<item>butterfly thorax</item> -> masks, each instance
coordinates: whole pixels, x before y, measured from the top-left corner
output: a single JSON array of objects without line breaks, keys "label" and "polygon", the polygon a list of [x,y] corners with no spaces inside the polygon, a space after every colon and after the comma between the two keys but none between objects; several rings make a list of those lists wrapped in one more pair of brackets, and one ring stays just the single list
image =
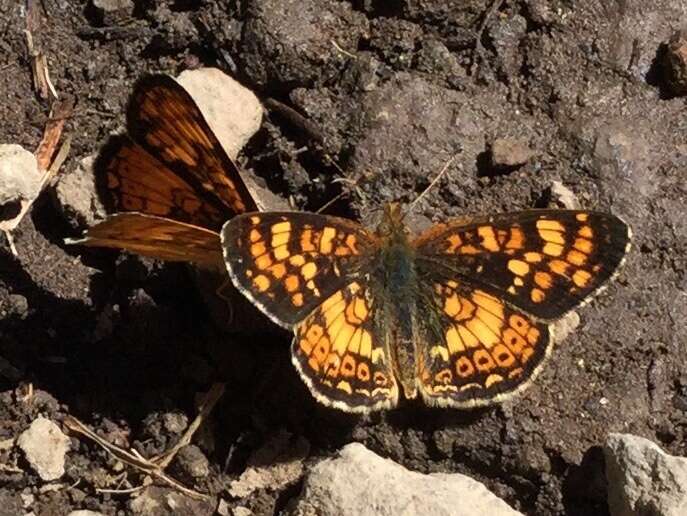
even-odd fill
[{"label": "butterfly thorax", "polygon": [[406,399],[416,397],[415,374],[415,345],[413,333],[413,325],[417,287],[417,275],[415,265],[415,250],[409,240],[409,232],[403,221],[399,206],[395,204],[391,204],[386,207],[384,216],[376,231],[381,243],[376,265],[373,269],[373,283],[381,294],[375,298],[386,300],[385,305],[381,307],[381,329],[388,343],[388,347],[392,352],[391,360],[395,375],[402,385]]}]

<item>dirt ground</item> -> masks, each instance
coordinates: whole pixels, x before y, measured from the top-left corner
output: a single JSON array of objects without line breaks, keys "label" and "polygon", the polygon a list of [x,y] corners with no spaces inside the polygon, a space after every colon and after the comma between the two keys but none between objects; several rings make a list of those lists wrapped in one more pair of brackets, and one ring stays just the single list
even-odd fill
[{"label": "dirt ground", "polygon": [[[558,346],[536,383],[517,399],[499,407],[468,412],[429,409],[409,402],[394,411],[362,419],[325,408],[314,402],[289,361],[289,337],[263,317],[230,332],[212,317],[191,269],[98,250],[66,247],[62,239],[80,234],[84,224],[60,210],[51,191],[45,192],[15,232],[16,258],[0,235],[0,442],[20,434],[39,413],[58,422],[70,413],[106,438],[149,457],[168,448],[195,414],[194,401],[215,381],[226,381],[226,392],[195,442],[210,464],[207,474],[194,477],[187,460],[172,464],[170,475],[216,499],[177,509],[178,514],[212,514],[218,498],[261,514],[278,514],[299,491],[299,484],[260,489],[241,499],[231,496],[227,487],[245,468],[250,456],[285,430],[293,442],[308,442],[308,463],[329,455],[353,440],[416,471],[468,473],[526,515],[607,515],[602,443],[608,432],[629,432],[650,438],[674,454],[687,455],[687,226],[686,222],[687,112],[684,98],[672,95],[665,80],[666,42],[687,18],[685,0],[505,0],[396,0],[285,0],[121,1],[119,9],[104,12],[89,2],[46,0],[39,4],[34,44],[48,56],[50,75],[60,95],[76,98],[76,109],[65,130],[72,138],[71,153],[62,170],[73,170],[82,158],[98,153],[112,132],[122,128],[124,108],[133,83],[145,71],[176,73],[188,68],[213,65],[236,77],[262,99],[273,98],[301,112],[311,123],[303,126],[273,111],[245,150],[241,165],[256,172],[272,190],[302,209],[317,209],[341,190],[340,173],[326,157],[330,156],[357,185],[329,211],[367,221],[386,200],[413,201],[452,154],[459,156],[444,180],[422,200],[418,212],[434,221],[457,215],[556,205],[556,181],[571,189],[580,206],[613,212],[633,226],[633,247],[619,279],[580,313],[580,326]],[[0,463],[17,465],[0,470],[0,514],[64,514],[82,507],[112,515],[137,512],[133,494],[97,491],[140,486],[143,477],[83,438],[73,437],[65,476],[49,490],[15,450],[0,450]],[[0,0],[0,142],[37,147],[50,107],[34,93],[24,33],[26,6],[13,0]],[[520,168],[495,169],[490,162],[490,144],[502,138],[525,142],[533,156]],[[29,403],[21,397],[30,383],[36,391]]]}]

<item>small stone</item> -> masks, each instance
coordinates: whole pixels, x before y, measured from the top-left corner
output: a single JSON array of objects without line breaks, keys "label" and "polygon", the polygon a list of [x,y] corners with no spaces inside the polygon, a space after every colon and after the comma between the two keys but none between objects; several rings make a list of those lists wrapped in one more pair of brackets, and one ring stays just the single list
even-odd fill
[{"label": "small stone", "polygon": [[15,144],[1,144],[0,149],[0,230],[13,230],[21,219],[20,214],[37,197],[40,192],[42,181],[42,175],[39,170],[34,154]]},{"label": "small stone", "polygon": [[184,494],[169,488],[154,486],[150,486],[141,491],[137,497],[129,502],[129,512],[126,514],[133,514],[139,516],[160,516],[173,514],[201,516],[210,516],[215,514],[215,508],[212,500],[200,500],[194,499]]},{"label": "small stone", "polygon": [[529,17],[535,23],[543,25],[551,25],[555,20],[555,16],[549,3],[547,0],[527,0],[526,4]]},{"label": "small stone", "polygon": [[580,204],[574,192],[567,187],[562,182],[553,180],[550,187],[550,192],[552,204],[559,206],[566,209],[580,209]]},{"label": "small stone", "polygon": [[248,461],[248,466],[238,480],[231,482],[228,491],[234,498],[243,498],[260,489],[279,490],[298,481],[303,474],[304,470],[303,462],[309,452],[310,446],[308,442],[301,438],[297,439],[293,442],[289,433],[285,431],[281,431],[254,454]]},{"label": "small stone", "polygon": [[671,93],[676,96],[683,96],[687,95],[687,31],[682,30],[674,33],[669,40],[666,49],[663,66],[665,79],[668,87]]},{"label": "small stone", "polygon": [[220,499],[217,507],[216,511],[219,516],[230,516],[230,509],[229,505],[224,499]]},{"label": "small stone", "polygon": [[605,444],[604,451],[608,489],[608,505],[611,516],[653,515],[670,516],[684,516],[687,512],[687,458],[670,456],[654,443],[644,438],[628,434],[611,433]]},{"label": "small stone", "polygon": [[97,193],[95,180],[94,165],[96,158],[94,154],[81,159],[75,169],[67,171],[61,175],[59,181],[53,191],[55,201],[64,217],[72,227],[76,228],[93,225],[98,221],[106,216],[105,209]]},{"label": "small stone", "polygon": [[233,516],[253,516],[254,513],[249,509],[246,507],[242,506],[238,506],[233,509]]},{"label": "small stone", "polygon": [[104,516],[104,514],[100,512],[88,510],[76,510],[71,512],[66,516]]},{"label": "small stone", "polygon": [[11,316],[23,319],[27,316],[29,307],[27,298],[25,296],[18,294],[9,294],[5,300],[0,300],[0,320]]},{"label": "small stone", "polygon": [[427,475],[411,471],[392,461],[378,456],[357,442],[344,447],[336,458],[324,460],[314,466],[306,478],[303,488],[294,507],[287,514],[294,516],[301,516],[317,514],[336,514],[340,516],[388,516],[402,514],[430,514],[438,516],[491,516],[522,515],[492,493],[482,484],[462,474],[446,474],[438,473]]},{"label": "small stone", "polygon": [[29,464],[44,481],[56,480],[64,474],[65,456],[69,448],[70,440],[55,423],[48,419],[39,416],[32,423],[29,428],[18,437],[17,444],[24,453]]},{"label": "small stone", "polygon": [[180,449],[175,458],[175,465],[183,477],[194,479],[205,478],[209,473],[209,462],[199,447],[192,445],[187,445]]},{"label": "small stone", "polygon": [[95,15],[96,21],[100,24],[107,26],[115,25],[120,22],[130,18],[133,13],[134,8],[134,4],[132,0],[93,0],[92,4],[95,11]]},{"label": "small stone", "polygon": [[498,138],[492,143],[491,152],[492,165],[497,168],[512,168],[520,166],[526,163],[534,154],[525,141],[517,138]]},{"label": "small stone", "polygon": [[186,70],[178,76],[177,81],[184,87],[197,103],[207,122],[229,156],[234,160],[239,152],[260,127],[262,122],[263,110],[261,105],[254,93],[217,68],[201,68],[193,70]]},{"label": "small stone", "polygon": [[177,412],[169,412],[162,415],[162,423],[164,428],[169,432],[175,434],[180,434],[184,432],[188,426],[188,418],[185,414]]},{"label": "small stone", "polygon": [[572,311],[567,313],[564,317],[556,321],[553,325],[553,332],[556,337],[556,342],[561,342],[576,330],[580,323],[580,318],[578,312]]}]

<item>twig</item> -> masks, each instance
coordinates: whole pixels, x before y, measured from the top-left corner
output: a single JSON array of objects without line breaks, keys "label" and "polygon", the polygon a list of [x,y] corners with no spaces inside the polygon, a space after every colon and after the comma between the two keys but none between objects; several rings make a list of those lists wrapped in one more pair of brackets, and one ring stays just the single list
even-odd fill
[{"label": "twig", "polygon": [[324,142],[324,137],[318,126],[313,122],[291,107],[273,98],[267,98],[264,102],[265,106],[271,111],[275,111],[282,116],[288,121],[305,131],[309,136],[310,138],[319,143]]},{"label": "twig", "polygon": [[332,39],[331,42],[334,47],[341,53],[353,59],[357,59],[357,56],[354,55],[340,47],[335,40]]},{"label": "twig", "polygon": [[488,22],[493,14],[501,7],[503,0],[494,0],[491,6],[485,14],[476,33],[472,64],[471,63],[470,74],[473,78],[476,72],[476,67],[478,66],[483,54],[484,49],[481,42],[481,39]]},{"label": "twig", "polygon": [[26,192],[26,198],[21,198],[18,213],[13,218],[0,221],[0,230],[4,231],[7,237],[11,252],[16,256],[17,252],[9,232],[16,228],[28,211],[35,200],[49,181],[57,172],[65,160],[70,148],[70,140],[66,139],[60,148],[56,151],[66,121],[73,111],[73,101],[58,101],[53,106],[51,116],[46,124],[42,139],[34,153],[37,164],[37,172],[41,175],[39,186],[36,191]]},{"label": "twig", "polygon": [[198,414],[179,441],[176,445],[162,455],[152,459],[152,462],[164,470],[181,448],[187,445],[191,442],[193,436],[212,410],[225,391],[225,383],[214,383],[204,397],[200,405]]},{"label": "twig", "polygon": [[64,420],[64,424],[68,429],[91,439],[112,455],[123,462],[141,471],[154,478],[161,480],[174,488],[195,499],[204,500],[210,499],[209,497],[186,487],[164,473],[159,465],[149,461],[137,454],[125,450],[108,442],[96,434],[73,416],[68,415]]},{"label": "twig", "polygon": [[3,230],[3,232],[6,238],[11,253],[15,258],[18,257],[18,253],[15,244],[14,239],[10,231],[8,230]]},{"label": "twig", "polygon": [[409,213],[419,202],[438,182],[445,173],[456,158],[458,156],[453,155],[446,163],[442,169],[432,181],[420,194],[410,205],[407,211]]},{"label": "twig", "polygon": [[96,488],[95,491],[99,493],[118,494],[131,494],[140,491],[148,486],[143,485],[139,486],[125,489],[106,489]]},{"label": "twig", "polygon": [[74,105],[72,101],[68,100],[54,103],[51,112],[50,116],[46,124],[41,142],[35,152],[39,170],[45,171],[49,171],[51,163],[66,121],[72,114]]}]

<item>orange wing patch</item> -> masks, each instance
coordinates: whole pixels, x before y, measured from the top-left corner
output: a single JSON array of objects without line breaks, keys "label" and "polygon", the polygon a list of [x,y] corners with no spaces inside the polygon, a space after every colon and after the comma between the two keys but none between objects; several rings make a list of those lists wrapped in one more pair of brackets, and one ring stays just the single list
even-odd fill
[{"label": "orange wing patch", "polygon": [[128,137],[122,137],[106,148],[96,167],[105,171],[99,184],[112,209],[122,213],[110,217],[87,231],[82,239],[68,241],[86,245],[120,248],[139,254],[165,260],[194,262],[213,268],[222,263],[218,231],[226,220],[237,214],[256,209],[256,205],[233,162],[226,154],[190,95],[171,77],[164,75],[151,75],[137,82],[128,107],[127,118]]},{"label": "orange wing patch", "polygon": [[226,153],[210,128],[192,97],[171,77],[164,75],[154,75],[143,78],[138,82],[131,99],[127,115],[127,128],[132,139],[184,181],[205,201],[224,213],[224,221],[234,215],[257,209],[254,201],[240,176],[238,169]]},{"label": "orange wing patch", "polygon": [[189,261],[208,268],[223,268],[223,261],[218,233],[199,227],[163,218],[136,213],[122,213],[116,214],[88,229],[82,238],[67,241],[66,243],[122,249],[141,255],[168,261]]},{"label": "orange wing patch", "polygon": [[429,405],[449,406],[466,408],[496,403],[522,389],[535,375],[549,350],[550,344],[548,328],[525,314],[508,306],[501,300],[479,289],[472,289],[454,280],[434,284],[434,306],[425,307],[424,317],[420,320],[435,322],[422,328],[418,357],[418,388]]},{"label": "orange wing patch", "polygon": [[338,289],[350,283],[350,276],[360,268],[361,250],[373,245],[373,237],[359,226],[347,220],[304,213],[274,213],[254,213],[234,218],[225,225],[222,231],[222,243],[230,276],[243,292],[260,308],[278,324],[289,327],[301,320]]},{"label": "orange wing patch", "polygon": [[427,260],[429,268],[442,264],[446,270],[458,270],[468,279],[492,294],[503,295],[507,302],[541,319],[550,320],[558,318],[594,293],[618,268],[629,246],[630,230],[618,217],[602,213],[567,210],[533,210],[494,216],[483,220],[450,222],[433,227],[414,242],[420,256],[419,261]]},{"label": "orange wing patch", "polygon": [[311,314],[295,328],[295,336],[292,348],[292,356],[294,364],[315,397],[324,404],[353,412],[366,412],[395,406],[398,400],[398,388],[393,374],[389,349],[382,344],[374,326],[374,301],[360,283],[354,282],[332,294]]},{"label": "orange wing patch", "polygon": [[117,143],[116,149],[108,151],[105,168],[105,184],[101,186],[112,210],[119,212],[138,212],[149,215],[163,217],[217,231],[230,215],[228,211],[215,203],[210,203],[195,191],[193,187],[139,145],[127,139]]}]

